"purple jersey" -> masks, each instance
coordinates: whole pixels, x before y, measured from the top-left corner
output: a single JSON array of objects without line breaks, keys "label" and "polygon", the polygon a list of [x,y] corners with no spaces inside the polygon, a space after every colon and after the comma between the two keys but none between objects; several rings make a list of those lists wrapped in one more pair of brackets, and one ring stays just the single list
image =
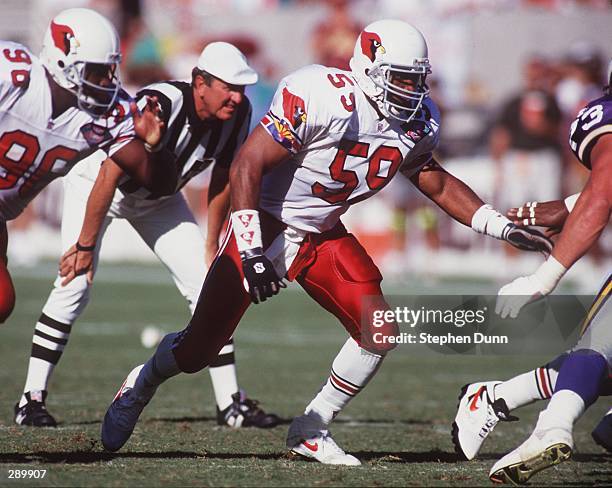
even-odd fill
[{"label": "purple jersey", "polygon": [[612,133],[612,95],[608,94],[598,99],[592,101],[578,113],[576,120],[571,124],[569,142],[571,149],[578,159],[586,168],[591,169],[591,164],[590,157],[591,151],[599,137],[608,133]]}]

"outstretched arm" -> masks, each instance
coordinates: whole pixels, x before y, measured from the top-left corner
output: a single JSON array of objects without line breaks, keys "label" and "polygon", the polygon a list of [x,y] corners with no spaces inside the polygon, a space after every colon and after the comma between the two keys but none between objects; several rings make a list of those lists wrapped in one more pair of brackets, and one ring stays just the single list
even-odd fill
[{"label": "outstretched arm", "polygon": [[459,222],[467,226],[471,226],[472,218],[477,210],[483,206],[484,202],[464,183],[441,167],[434,158],[422,170],[410,178],[412,182],[421,192],[435,203],[450,216]]},{"label": "outstretched arm", "polygon": [[106,159],[101,167],[87,202],[84,219],[78,240],[60,259],[60,275],[65,279],[60,283],[64,286],[71,282],[76,276],[86,273],[88,284],[92,283],[94,274],[93,267],[94,256],[100,230],[111,203],[120,178],[125,173],[110,159]]},{"label": "outstretched arm", "polygon": [[413,184],[452,218],[476,231],[496,238],[505,240],[515,247],[524,250],[537,251],[549,254],[552,248],[552,243],[539,232],[532,229],[521,229],[513,224],[490,205],[486,205],[471,188],[442,168],[436,160],[432,159],[424,168],[410,178]]}]

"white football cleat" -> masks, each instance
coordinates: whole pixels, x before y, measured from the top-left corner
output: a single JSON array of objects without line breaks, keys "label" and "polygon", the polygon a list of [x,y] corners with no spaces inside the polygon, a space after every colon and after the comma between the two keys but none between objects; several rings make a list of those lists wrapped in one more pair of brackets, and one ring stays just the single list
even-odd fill
[{"label": "white football cleat", "polygon": [[571,432],[565,429],[556,427],[544,430],[537,430],[521,445],[495,463],[489,474],[490,481],[498,483],[524,484],[534,475],[540,471],[560,463],[569,459],[572,455],[573,441]]},{"label": "white football cleat", "polygon": [[355,457],[344,452],[336,443],[331,436],[331,433],[327,430],[318,429],[314,432],[312,423],[307,415],[294,418],[290,426],[287,439],[287,446],[292,454],[297,455],[326,464],[337,465],[358,466],[362,463]]},{"label": "white football cleat", "polygon": [[101,430],[101,438],[104,448],[109,451],[117,451],[127,442],[131,435],[142,411],[152,397],[155,390],[148,396],[138,396],[134,393],[133,388],[137,378],[144,365],[140,365],[133,369],[129,374],[117,393],[113,401],[109,407],[104,418]]},{"label": "white football cleat", "polygon": [[457,414],[451,430],[452,440],[457,454],[467,460],[473,459],[479,451],[484,441],[500,420],[509,421],[517,420],[517,418],[510,415],[508,407],[502,398],[495,400],[494,393],[494,387],[502,382],[499,381],[490,381],[465,385],[460,392]]}]

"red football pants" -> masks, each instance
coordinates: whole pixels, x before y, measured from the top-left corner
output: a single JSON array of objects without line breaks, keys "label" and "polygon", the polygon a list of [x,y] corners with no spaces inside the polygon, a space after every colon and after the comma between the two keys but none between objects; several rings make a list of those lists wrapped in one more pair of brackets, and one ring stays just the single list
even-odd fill
[{"label": "red football pants", "polygon": [[15,305],[15,290],[9,273],[7,267],[7,256],[8,234],[7,232],[6,223],[2,222],[0,225],[0,323],[4,323],[10,315]]},{"label": "red football pants", "polygon": [[[371,317],[371,309],[388,310],[389,306],[384,299],[380,285],[382,276],[370,257],[354,236],[340,223],[333,229],[323,234],[309,234],[301,245],[299,253],[288,273],[289,280],[295,278],[310,296],[322,306],[337,317],[352,337],[363,347],[375,353],[383,354],[393,348],[392,344],[373,342],[371,330],[362,330],[362,315]],[[233,234],[230,230],[223,247],[211,267],[205,280],[195,312],[187,328],[182,331],[173,349],[178,366],[183,372],[192,373],[199,371],[213,362],[221,349],[233,335],[240,320],[251,302],[243,284],[244,277],[241,262]],[[261,213],[263,243],[266,248],[282,230],[282,224]],[[392,323],[374,331],[385,336],[397,334],[397,325]]]}]

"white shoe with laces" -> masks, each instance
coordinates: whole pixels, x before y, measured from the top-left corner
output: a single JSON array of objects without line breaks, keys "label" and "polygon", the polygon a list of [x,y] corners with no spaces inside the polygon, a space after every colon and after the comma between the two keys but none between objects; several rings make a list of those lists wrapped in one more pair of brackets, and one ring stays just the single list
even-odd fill
[{"label": "white shoe with laces", "polygon": [[460,394],[457,412],[452,428],[452,439],[456,453],[467,460],[473,459],[477,454],[486,438],[493,430],[499,421],[514,421],[519,419],[510,415],[508,407],[503,399],[495,399],[494,392],[494,387],[502,382],[499,381],[491,381],[468,384],[463,387]]},{"label": "white shoe with laces", "polygon": [[489,474],[490,481],[498,483],[524,484],[534,475],[538,472],[567,460],[571,457],[573,448],[572,432],[560,427],[554,427],[544,430],[535,430],[529,438],[517,448],[503,457],[495,463]]},{"label": "white shoe with laces", "polygon": [[320,462],[324,464],[354,466],[358,466],[362,464],[357,458],[344,452],[336,443],[328,430],[317,428],[314,426],[312,420],[306,415],[295,418],[290,426],[287,439],[287,446],[292,454],[297,455]]}]

